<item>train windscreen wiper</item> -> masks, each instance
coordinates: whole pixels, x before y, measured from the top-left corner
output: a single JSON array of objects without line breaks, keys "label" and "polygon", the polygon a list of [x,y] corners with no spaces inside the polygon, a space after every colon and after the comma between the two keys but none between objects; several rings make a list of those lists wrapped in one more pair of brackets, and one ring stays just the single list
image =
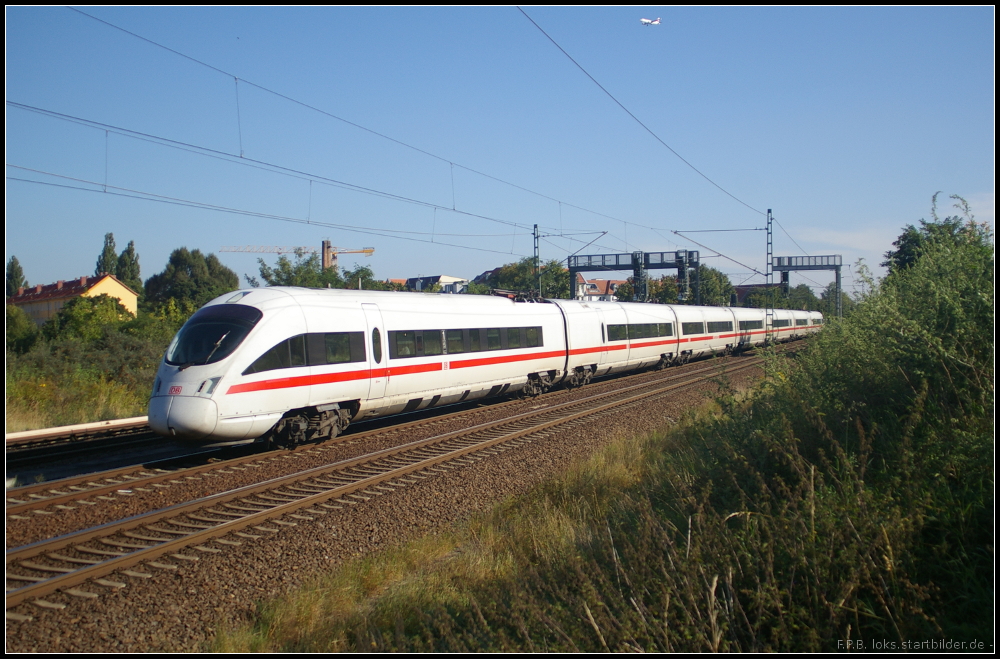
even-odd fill
[{"label": "train windscreen wiper", "polygon": [[204,363],[204,364],[208,364],[211,358],[218,349],[221,344],[226,337],[232,332],[228,330],[215,344],[212,350],[209,354]]}]

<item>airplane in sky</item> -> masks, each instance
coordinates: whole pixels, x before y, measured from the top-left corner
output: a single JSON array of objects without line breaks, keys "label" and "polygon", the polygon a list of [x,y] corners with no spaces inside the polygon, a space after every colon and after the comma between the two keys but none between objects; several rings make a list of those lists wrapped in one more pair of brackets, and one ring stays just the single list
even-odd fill
[{"label": "airplane in sky", "polygon": [[658,17],[657,19],[653,20],[645,18],[640,19],[642,25],[646,26],[651,25],[659,25],[661,19]]}]

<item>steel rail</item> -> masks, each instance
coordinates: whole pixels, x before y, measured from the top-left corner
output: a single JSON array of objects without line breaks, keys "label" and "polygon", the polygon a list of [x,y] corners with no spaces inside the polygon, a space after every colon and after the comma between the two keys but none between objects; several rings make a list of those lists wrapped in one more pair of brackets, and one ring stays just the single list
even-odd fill
[{"label": "steel rail", "polygon": [[74,439],[81,440],[85,437],[92,435],[111,435],[126,431],[149,431],[147,416],[64,426],[5,434],[5,443],[8,448],[17,445],[36,443],[42,444],[45,440]]},{"label": "steel rail", "polygon": [[[341,503],[355,503],[342,498],[360,491],[377,497],[378,492],[365,492],[368,488],[437,467],[461,457],[595,415],[635,404],[711,378],[705,376],[662,386],[654,390],[608,401],[606,393],[542,410],[524,413],[502,421],[492,422],[328,465],[145,514],[8,551],[7,556],[7,581],[35,582],[7,592],[7,607],[119,571],[193,545],[201,545],[210,540],[299,511],[316,515],[326,511],[307,510],[331,500]],[[136,550],[124,553],[90,548],[90,554],[118,554],[113,558],[79,569],[27,563],[27,559],[44,555],[53,560],[61,560],[49,552],[74,546],[82,549],[82,543],[95,539],[109,538],[117,534],[157,544],[150,546],[114,541],[104,544]],[[47,579],[10,573],[15,564],[21,569],[61,574]],[[407,452],[418,458],[403,466],[377,466],[388,458],[405,458]],[[125,533],[144,526],[152,532],[181,536],[171,539]],[[204,515],[192,516],[191,512],[221,506],[238,499],[247,506],[229,506],[229,511],[206,510]],[[501,429],[508,427],[500,436],[490,436],[478,441],[467,436]],[[758,365],[763,360],[755,359],[751,362],[732,366],[727,371],[736,371]],[[178,530],[147,526],[162,521],[182,528]],[[353,474],[346,473],[361,464],[376,467]],[[237,510],[246,511],[245,516],[229,520],[215,518],[235,515]],[[333,487],[319,480],[318,475],[334,480]],[[252,496],[270,492],[262,501],[253,501]],[[300,492],[282,492],[282,488],[292,489],[294,483]],[[606,399],[596,407],[589,405],[597,398]],[[177,518],[185,513],[190,518],[177,524]],[[310,490],[325,489],[314,494],[304,494]],[[531,419],[549,418],[539,423]],[[257,527],[264,531],[278,531]],[[620,393],[637,388],[630,387]]]},{"label": "steel rail", "polygon": [[[313,451],[324,444],[309,444],[290,450],[281,449],[180,470],[163,470],[156,475],[147,472],[158,469],[152,465],[145,466],[133,465],[112,470],[40,483],[12,489],[6,492],[6,512],[8,516],[21,514],[52,505],[59,505],[90,497],[111,494],[122,488],[132,488],[163,483],[181,477],[192,476],[265,460],[274,455],[286,455]],[[379,434],[404,431],[415,426],[426,426],[453,421],[482,411],[482,407],[447,415],[420,419],[389,427],[369,430],[336,438],[340,442],[360,441]],[[672,372],[663,379],[671,380],[702,372],[707,369],[718,368],[714,366],[680,372]],[[521,401],[511,401],[490,406],[494,410],[514,405]],[[653,386],[663,380],[658,380],[631,386],[636,387]],[[127,478],[131,474],[143,474],[139,477]],[[103,480],[113,480],[108,483],[99,483]],[[624,388],[616,391],[628,391]]]}]

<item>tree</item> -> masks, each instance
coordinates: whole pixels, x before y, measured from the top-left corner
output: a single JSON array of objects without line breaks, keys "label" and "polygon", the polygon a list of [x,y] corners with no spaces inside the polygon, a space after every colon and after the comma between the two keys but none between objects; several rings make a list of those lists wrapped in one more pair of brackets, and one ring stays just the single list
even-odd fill
[{"label": "tree", "polygon": [[353,270],[343,269],[341,275],[343,282],[342,288],[358,290],[401,291],[406,290],[404,286],[390,282],[381,281],[375,278],[374,273],[370,267],[362,265],[356,265]]},{"label": "tree", "polygon": [[6,306],[6,346],[8,351],[20,354],[28,351],[35,343],[39,334],[37,326],[21,308],[11,305]]},{"label": "tree", "polygon": [[678,295],[678,281],[676,276],[672,275],[664,275],[658,279],[650,279],[648,286],[649,299],[662,304],[677,304],[679,300]]},{"label": "tree", "polygon": [[[487,280],[487,284],[490,288],[523,292],[537,291],[539,287],[539,274],[536,274],[533,257],[526,257],[515,263],[509,263],[496,270]],[[540,265],[540,271],[542,298],[570,299],[570,292],[568,270],[562,266],[562,262],[555,260],[550,260]]]},{"label": "tree", "polygon": [[[819,303],[816,310],[820,311],[827,318],[831,318],[836,317],[837,313],[836,298],[836,281],[829,283],[820,296]],[[856,304],[847,293],[841,290],[841,309],[846,317]]]},{"label": "tree", "polygon": [[484,295],[489,295],[491,292],[491,287],[486,284],[481,284],[471,281],[463,292],[464,294]]},{"label": "tree", "polygon": [[783,298],[780,286],[772,286],[769,288],[760,287],[752,290],[745,296],[742,306],[746,308],[765,308],[769,306],[773,308],[783,308],[781,305]]},{"label": "tree", "polygon": [[140,298],[144,296],[144,292],[140,272],[139,257],[135,250],[134,241],[130,241],[127,248],[118,257],[116,269],[116,276],[119,280],[138,294]]},{"label": "tree", "polygon": [[[728,306],[731,301],[731,297],[735,290],[726,274],[719,270],[700,263],[699,270],[701,304],[708,306]],[[689,304],[694,304],[697,300],[691,300]]]},{"label": "tree", "polygon": [[189,251],[185,246],[175,250],[170,256],[165,270],[161,273],[154,275],[146,281],[145,290],[147,302],[157,305],[165,304],[169,300],[173,299],[179,307],[192,306],[199,307],[216,297],[239,288],[239,278],[232,270],[222,264],[214,254],[209,254],[207,258],[198,250]]},{"label": "tree", "polygon": [[16,295],[19,288],[28,286],[28,281],[24,278],[23,271],[16,256],[11,256],[6,267],[6,296],[9,297]]},{"label": "tree", "polygon": [[[316,288],[343,288],[345,284],[343,279],[335,269],[322,270],[319,254],[313,253],[307,257],[300,251],[296,251],[294,263],[285,255],[280,255],[275,266],[271,267],[262,259],[258,259],[260,277],[267,286],[296,286]],[[258,285],[256,278],[246,277],[247,281],[252,285]]]},{"label": "tree", "polygon": [[86,340],[94,340],[101,336],[105,326],[116,325],[135,318],[116,298],[103,294],[92,297],[77,297],[65,303],[56,316],[43,326],[42,331],[47,339],[71,338],[80,338]]},{"label": "tree", "polygon": [[921,219],[919,229],[913,225],[905,226],[901,235],[892,244],[895,249],[887,251],[884,255],[886,259],[881,265],[887,268],[890,276],[900,271],[911,267],[930,244],[944,244],[954,246],[982,243],[982,227],[975,222],[966,200],[957,195],[951,195],[951,199],[956,200],[954,207],[961,211],[961,215],[956,215],[939,219],[937,212],[937,198],[940,192],[932,196],[931,223]]},{"label": "tree", "polygon": [[786,305],[785,308],[797,310],[801,310],[814,311],[819,309],[820,301],[812,291],[810,287],[804,284],[800,284],[789,291],[785,300]]},{"label": "tree", "polygon": [[[726,274],[719,270],[705,265],[699,265],[699,271],[701,298],[701,304],[707,306],[729,306],[731,299],[731,295],[735,290]],[[694,305],[698,302],[694,295],[694,288],[693,276],[691,284],[692,288],[690,297],[683,302],[679,301],[678,278],[674,275],[664,275],[658,279],[649,279],[648,284],[648,301],[666,304],[685,304]],[[616,296],[621,301],[631,301],[633,297],[634,284],[632,276],[625,284],[619,285]]]},{"label": "tree", "polygon": [[117,276],[117,272],[118,258],[113,233],[107,233],[105,236],[103,249],[97,261],[95,271],[95,276],[100,276],[105,273]]},{"label": "tree", "polygon": [[[677,277],[673,275],[664,275],[659,278],[650,278],[647,283],[648,301],[653,303],[668,304],[679,304],[678,294]],[[634,296],[634,277],[629,277],[627,281],[618,285],[615,295],[619,301],[630,302]]]},{"label": "tree", "polygon": [[[635,297],[635,277],[628,277],[627,280],[619,284],[614,292],[614,295],[617,300],[623,302],[632,302]],[[652,286],[652,280],[650,280],[649,285]],[[650,300],[653,300],[652,296],[650,296]]]}]

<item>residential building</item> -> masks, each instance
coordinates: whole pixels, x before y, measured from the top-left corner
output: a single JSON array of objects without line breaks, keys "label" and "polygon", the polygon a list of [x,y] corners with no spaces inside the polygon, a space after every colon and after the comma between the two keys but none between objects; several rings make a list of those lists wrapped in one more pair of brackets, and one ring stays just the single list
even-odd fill
[{"label": "residential building", "polygon": [[7,304],[16,306],[24,310],[35,323],[40,326],[55,316],[66,302],[77,297],[93,297],[105,294],[117,299],[134,316],[137,312],[137,303],[138,295],[114,276],[106,273],[95,277],[84,276],[69,281],[61,280],[53,284],[19,288],[17,294],[7,299]]},{"label": "residential building", "polygon": [[577,273],[576,284],[576,299],[587,301],[617,301],[616,293],[619,285],[627,282],[627,280],[622,280],[586,279],[581,273]]}]

